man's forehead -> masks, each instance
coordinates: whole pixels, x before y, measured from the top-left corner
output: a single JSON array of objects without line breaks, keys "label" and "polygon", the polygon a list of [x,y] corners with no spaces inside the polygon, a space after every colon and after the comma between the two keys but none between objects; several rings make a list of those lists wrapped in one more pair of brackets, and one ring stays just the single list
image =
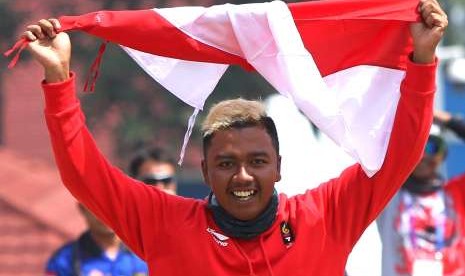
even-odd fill
[{"label": "man's forehead", "polygon": [[273,146],[271,138],[264,128],[260,126],[252,126],[254,127],[238,128],[233,128],[224,130],[220,130],[214,133],[211,142],[209,149],[216,151],[219,154],[225,153],[234,150],[244,150],[249,148],[250,152],[261,153],[267,152],[269,149],[273,149]]},{"label": "man's forehead", "polygon": [[253,138],[257,139],[267,139],[271,140],[271,138],[264,127],[265,126],[259,125],[253,125],[255,126],[237,127],[233,127],[219,130],[215,131],[213,135],[212,142],[221,143],[229,140],[227,139],[234,139],[234,141],[242,142],[245,141],[253,140]]}]

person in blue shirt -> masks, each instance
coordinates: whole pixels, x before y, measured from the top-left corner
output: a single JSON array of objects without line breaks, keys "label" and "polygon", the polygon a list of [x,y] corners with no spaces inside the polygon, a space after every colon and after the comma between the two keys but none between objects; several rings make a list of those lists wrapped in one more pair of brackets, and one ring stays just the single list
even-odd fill
[{"label": "person in blue shirt", "polygon": [[58,249],[49,260],[46,266],[46,275],[67,276],[107,276],[111,275],[126,276],[141,276],[148,275],[148,270],[146,264],[126,247],[116,235],[113,231],[101,222],[89,211],[84,206],[79,204],[79,208],[86,221],[88,228],[77,240],[70,242]]},{"label": "person in blue shirt", "polygon": [[[148,270],[146,264],[127,248],[110,228],[101,222],[83,205],[79,204],[78,207],[87,224],[88,228],[77,240],[68,243],[57,250],[47,263],[46,268],[46,275],[55,276],[108,276],[112,275],[119,276],[139,276],[148,275]],[[176,170],[174,159],[169,156],[167,152],[159,148],[147,149],[138,152],[131,161],[129,167],[129,172],[131,176],[142,181],[147,184],[171,194],[176,194],[177,187],[175,178]]]}]

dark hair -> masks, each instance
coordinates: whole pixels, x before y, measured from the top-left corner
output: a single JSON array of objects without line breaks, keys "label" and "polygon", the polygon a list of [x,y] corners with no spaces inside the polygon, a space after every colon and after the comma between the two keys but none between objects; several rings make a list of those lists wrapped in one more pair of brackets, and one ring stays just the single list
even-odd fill
[{"label": "dark hair", "polygon": [[152,161],[171,164],[176,169],[176,164],[173,158],[166,151],[161,148],[151,148],[149,149],[144,149],[137,152],[130,162],[129,167],[129,173],[131,177],[136,177],[139,171],[141,166],[147,161]]},{"label": "dark hair", "polygon": [[[262,116],[259,121],[252,120],[248,121],[235,121],[228,125],[228,128],[224,128],[222,129],[235,128],[239,129],[249,127],[262,126],[270,137],[274,148],[277,155],[279,156],[279,142],[277,130],[274,122],[271,117],[267,116]],[[202,145],[203,143],[203,152],[205,158],[206,156],[207,150],[211,143],[211,141],[216,131],[211,133],[210,133],[203,136]]]}]

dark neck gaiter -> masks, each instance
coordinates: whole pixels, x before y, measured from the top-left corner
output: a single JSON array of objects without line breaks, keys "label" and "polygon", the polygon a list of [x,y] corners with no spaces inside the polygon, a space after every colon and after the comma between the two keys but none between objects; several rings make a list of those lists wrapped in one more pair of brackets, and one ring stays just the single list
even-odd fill
[{"label": "dark neck gaiter", "polygon": [[263,214],[261,214],[255,219],[247,221],[243,221],[235,218],[226,212],[218,203],[214,194],[210,193],[208,200],[208,209],[212,212],[214,221],[225,234],[231,237],[246,239],[251,239],[256,237],[270,228],[274,221],[275,221],[278,207],[278,197],[277,192],[275,189],[273,195]]}]

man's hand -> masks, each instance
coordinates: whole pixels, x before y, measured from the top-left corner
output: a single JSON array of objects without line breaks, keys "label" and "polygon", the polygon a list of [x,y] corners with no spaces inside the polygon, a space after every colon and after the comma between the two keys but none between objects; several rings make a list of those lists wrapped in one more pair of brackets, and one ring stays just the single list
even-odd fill
[{"label": "man's hand", "polygon": [[65,33],[58,33],[60,26],[58,19],[42,19],[37,24],[29,25],[23,35],[29,42],[28,49],[36,60],[44,67],[45,73],[45,79],[47,83],[60,82],[69,78],[69,68],[71,53],[71,44],[68,35]]},{"label": "man's hand", "polygon": [[437,0],[421,0],[418,8],[422,19],[422,23],[413,23],[410,28],[414,46],[413,61],[417,63],[430,63],[434,62],[436,48],[440,41],[448,24],[447,16],[440,6]]}]

